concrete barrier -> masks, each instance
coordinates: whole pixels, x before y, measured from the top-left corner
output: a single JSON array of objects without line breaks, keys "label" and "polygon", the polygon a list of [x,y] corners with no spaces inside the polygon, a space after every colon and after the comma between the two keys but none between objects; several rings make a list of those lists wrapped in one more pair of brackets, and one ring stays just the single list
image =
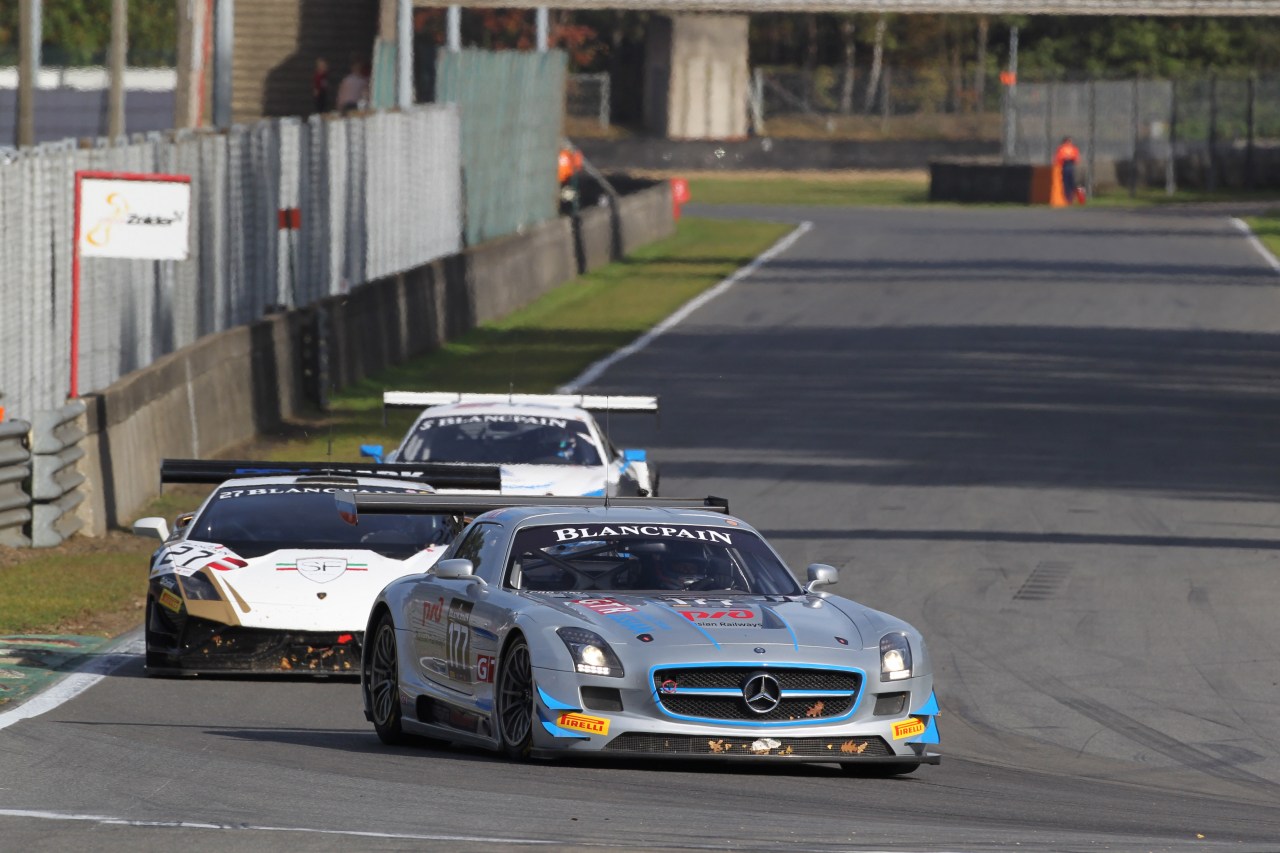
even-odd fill
[{"label": "concrete barrier", "polygon": [[[438,346],[479,324],[501,318],[576,276],[588,264],[579,264],[572,221],[561,217],[514,236],[471,247],[462,253],[366,285],[306,309],[273,314],[253,324],[211,335],[123,378],[100,393],[88,397],[86,452],[80,466],[88,479],[83,531],[93,536],[131,523],[138,511],[158,492],[159,462],[167,456],[214,458],[297,415],[309,401],[322,402],[327,389],[344,387]],[[625,252],[674,232],[669,186],[663,183],[623,197],[616,215],[617,245]],[[595,265],[612,256],[613,235],[602,230],[595,212],[578,232],[591,236],[585,254]]]}]

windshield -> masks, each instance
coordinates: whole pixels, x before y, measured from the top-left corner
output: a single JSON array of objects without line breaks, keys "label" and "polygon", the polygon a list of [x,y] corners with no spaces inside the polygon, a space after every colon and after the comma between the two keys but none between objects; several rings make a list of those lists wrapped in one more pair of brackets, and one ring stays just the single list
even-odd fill
[{"label": "windshield", "polygon": [[569,418],[534,415],[502,414],[474,414],[423,418],[415,424],[399,450],[397,462],[458,462],[500,464],[531,464],[600,466],[602,456],[585,422]]},{"label": "windshield", "polygon": [[801,592],[792,575],[756,534],[734,528],[681,525],[594,525],[526,528],[517,534],[507,574],[507,586],[534,591],[707,591],[791,595]]},{"label": "windshield", "polygon": [[369,550],[391,558],[404,559],[429,546],[449,544],[462,528],[462,518],[441,514],[361,514],[358,526],[343,521],[335,506],[333,493],[341,488],[363,494],[375,493],[429,494],[417,489],[372,488],[325,486],[301,486],[282,484],[262,487],[222,487],[192,524],[188,539],[218,543],[245,557],[254,557],[285,548]]}]

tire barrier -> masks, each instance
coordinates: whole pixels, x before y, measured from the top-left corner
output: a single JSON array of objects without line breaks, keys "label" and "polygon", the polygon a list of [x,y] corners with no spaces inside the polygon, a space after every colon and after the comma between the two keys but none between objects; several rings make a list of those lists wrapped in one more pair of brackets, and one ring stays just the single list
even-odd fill
[{"label": "tire barrier", "polygon": [[0,545],[15,547],[27,547],[32,543],[25,531],[31,519],[31,498],[23,487],[31,472],[31,455],[28,445],[31,426],[28,422],[20,420],[10,420],[0,423]]},{"label": "tire barrier", "polygon": [[87,480],[77,464],[86,454],[80,444],[86,435],[83,418],[87,405],[78,399],[52,412],[41,412],[36,415],[31,429],[31,546],[36,547],[53,547],[80,530],[84,522],[77,510],[86,498],[81,486]]}]

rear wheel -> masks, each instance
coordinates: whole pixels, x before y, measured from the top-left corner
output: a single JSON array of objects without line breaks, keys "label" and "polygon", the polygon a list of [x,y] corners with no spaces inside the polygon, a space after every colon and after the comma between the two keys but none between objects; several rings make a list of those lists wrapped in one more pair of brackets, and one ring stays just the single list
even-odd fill
[{"label": "rear wheel", "polygon": [[532,747],[534,718],[533,681],[531,660],[527,644],[523,638],[517,638],[508,647],[502,657],[498,674],[496,711],[504,750],[509,757],[522,760],[529,757]]},{"label": "rear wheel", "polygon": [[362,681],[366,704],[379,739],[385,744],[394,745],[404,743],[405,737],[401,724],[402,720],[398,681],[398,652],[394,625],[390,614],[383,613],[373,633],[373,640],[366,659]]}]

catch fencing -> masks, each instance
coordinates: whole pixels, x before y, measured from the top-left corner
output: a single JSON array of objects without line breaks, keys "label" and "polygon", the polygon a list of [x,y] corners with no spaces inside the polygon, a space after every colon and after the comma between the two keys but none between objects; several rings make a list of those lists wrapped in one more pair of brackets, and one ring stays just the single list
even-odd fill
[{"label": "catch fencing", "polygon": [[1007,160],[1048,163],[1063,137],[1071,135],[1083,154],[1088,184],[1113,179],[1131,186],[1161,184],[1171,191],[1179,185],[1211,190],[1225,187],[1255,189],[1280,186],[1280,76],[1231,79],[1143,80],[1019,83],[1009,89],[1004,110],[1004,152]]},{"label": "catch fencing", "polygon": [[566,86],[566,114],[571,117],[592,120],[601,128],[608,128],[610,124],[611,106],[611,78],[608,72],[585,74],[574,74],[568,75]]},{"label": "catch fencing", "polygon": [[[0,384],[10,416],[33,420],[36,413],[61,409],[68,398],[74,173],[79,170],[190,174],[192,191],[190,259],[184,261],[82,260],[79,376],[81,394],[96,391],[207,334],[254,321],[270,311],[302,306],[460,250],[461,195],[458,107],[422,105],[403,112],[357,116],[272,119],[218,133],[188,131],[135,137],[126,144],[81,148],[71,141],[0,152]],[[297,210],[298,220],[280,213]]]},{"label": "catch fencing", "polygon": [[558,186],[555,166],[564,123],[567,56],[563,51],[486,53],[477,49],[441,53],[437,65],[436,102],[459,104],[461,111],[461,155],[465,188],[465,237],[468,245],[515,233],[558,215]]}]

